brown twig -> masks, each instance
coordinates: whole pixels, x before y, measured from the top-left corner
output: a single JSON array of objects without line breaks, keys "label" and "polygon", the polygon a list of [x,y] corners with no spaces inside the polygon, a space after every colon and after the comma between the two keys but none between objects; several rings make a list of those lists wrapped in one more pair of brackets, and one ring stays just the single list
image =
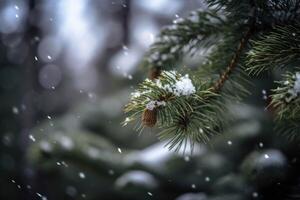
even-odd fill
[{"label": "brown twig", "polygon": [[219,92],[223,86],[226,80],[228,80],[228,79],[230,75],[236,67],[237,65],[241,54],[248,41],[254,30],[254,22],[241,40],[236,51],[231,60],[225,71],[221,74],[219,79],[218,80],[214,85],[212,88],[212,91],[215,92]]}]

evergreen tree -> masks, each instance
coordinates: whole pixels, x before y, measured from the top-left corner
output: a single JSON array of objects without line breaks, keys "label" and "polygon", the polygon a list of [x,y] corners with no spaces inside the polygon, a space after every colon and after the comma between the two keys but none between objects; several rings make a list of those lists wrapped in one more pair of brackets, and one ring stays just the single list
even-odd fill
[{"label": "evergreen tree", "polygon": [[[207,8],[194,11],[187,18],[175,20],[174,24],[163,29],[145,56],[143,63],[150,71],[149,77],[137,87],[124,111],[129,115],[123,123],[136,122],[139,130],[148,127],[156,126],[160,129],[159,138],[167,141],[168,148],[177,150],[190,144],[193,150],[194,143],[207,143],[212,136],[223,131],[232,120],[228,115],[229,104],[235,104],[241,102],[247,95],[251,95],[250,91],[255,91],[255,85],[253,80],[266,74],[282,74],[273,81],[273,89],[269,99],[268,111],[272,113],[275,124],[275,132],[286,135],[292,138],[297,137],[299,130],[299,122],[300,116],[299,112],[300,74],[299,67],[300,45],[300,0],[249,0],[241,1],[207,0]],[[205,59],[200,63],[197,69],[180,68],[183,56],[197,56],[205,51]]]}]

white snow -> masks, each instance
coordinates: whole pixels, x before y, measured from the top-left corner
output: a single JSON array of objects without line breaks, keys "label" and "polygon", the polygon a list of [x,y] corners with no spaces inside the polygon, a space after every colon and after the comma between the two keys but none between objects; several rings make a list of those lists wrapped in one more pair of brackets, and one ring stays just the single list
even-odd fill
[{"label": "white snow", "polygon": [[294,90],[296,93],[300,93],[300,74],[298,71],[295,76],[296,78],[294,85]]},{"label": "white snow", "polygon": [[166,102],[164,101],[150,101],[148,104],[147,102],[146,109],[151,110],[152,110],[157,107],[161,106],[165,106],[166,104]]},{"label": "white snow", "polygon": [[124,126],[126,126],[128,123],[129,122],[131,121],[129,117],[126,117],[124,122]]},{"label": "white snow", "polygon": [[132,94],[131,92],[132,98],[137,98],[141,96],[141,93],[139,92],[133,92]]},{"label": "white snow", "polygon": [[[165,71],[164,74],[174,80],[176,80],[174,84],[172,85],[168,84],[162,85],[161,81],[159,80],[156,81],[156,85],[161,88],[162,88],[167,91],[172,93],[177,96],[187,96],[195,93],[196,91],[195,87],[190,79],[188,74],[187,74],[183,76],[174,71]],[[176,77],[176,75],[182,76],[178,79]]]},{"label": "white snow", "polygon": [[[174,94],[176,96],[188,96],[195,93],[196,91],[195,87],[193,84],[191,79],[190,79],[188,74],[187,74],[183,76],[177,72],[175,71],[164,71],[163,70],[162,75],[166,77],[166,79],[173,80],[167,83],[159,79],[157,79],[154,81],[147,79],[146,78],[145,82],[149,83],[166,91],[167,92]],[[160,106],[166,106],[166,101],[150,100],[150,98],[146,105],[146,109],[151,110]],[[151,92],[153,91],[151,90],[147,90],[142,92],[138,91],[131,93],[131,100],[141,97],[141,95]]]},{"label": "white snow", "polygon": [[[132,92],[131,95],[131,99],[134,99],[139,97],[144,94],[146,94],[150,92],[152,92],[152,90],[145,90],[147,91],[139,92],[141,91]],[[151,81],[148,79],[146,79],[146,81]]]},{"label": "white snow", "polygon": [[[287,91],[287,92],[292,96],[285,99],[288,103],[289,102],[295,98],[297,97],[300,92],[300,72],[297,72],[294,77],[295,77],[295,80],[293,88],[292,88]],[[284,84],[286,85],[290,83],[287,80]]]},{"label": "white snow", "polygon": [[176,82],[173,89],[173,93],[177,96],[182,96],[182,95],[186,96],[195,93],[195,88],[191,80],[188,75],[184,75],[186,76],[180,78],[179,81]]},{"label": "white snow", "polygon": [[157,102],[155,101],[151,101],[146,105],[146,109],[151,110],[152,110],[156,107],[155,103]]}]

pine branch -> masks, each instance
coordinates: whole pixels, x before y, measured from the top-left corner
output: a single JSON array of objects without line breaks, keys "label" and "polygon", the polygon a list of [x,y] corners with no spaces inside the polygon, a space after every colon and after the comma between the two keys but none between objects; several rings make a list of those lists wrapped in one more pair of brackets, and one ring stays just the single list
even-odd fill
[{"label": "pine branch", "polygon": [[[236,15],[238,14],[240,17],[244,15],[245,16],[248,11],[253,7],[253,0],[246,0],[242,1],[238,0],[229,0],[231,1],[225,0],[207,0],[208,5],[211,7],[215,7],[218,9],[222,9],[228,11],[226,12],[230,12],[230,14],[235,16]],[[249,16],[245,17],[248,18],[248,17]]]},{"label": "pine branch", "polygon": [[260,21],[261,27],[266,26],[282,25],[294,24],[300,20],[300,1],[298,0],[267,0],[263,1],[256,1],[258,8],[259,8],[258,13],[258,17]]},{"label": "pine branch", "polygon": [[284,134],[293,139],[299,135],[300,125],[299,127],[300,111],[300,72],[294,73],[288,72],[283,75],[283,80],[278,82],[279,86],[273,90],[273,94],[271,96],[272,100],[270,106],[270,107],[274,108],[275,112],[276,129],[280,134]]},{"label": "pine branch", "polygon": [[300,129],[300,125],[299,123],[300,119],[298,116],[297,118],[287,119],[283,119],[279,121],[277,121],[275,127],[275,131],[276,133],[284,136],[290,141],[299,141],[300,137],[299,135]]},{"label": "pine branch", "polygon": [[199,10],[191,13],[189,17],[182,19],[182,18],[175,20],[175,24],[174,24],[163,29],[154,44],[150,48],[149,52],[145,55],[144,65],[150,68],[169,69],[175,65],[182,58],[184,54],[190,53],[191,54],[195,53],[200,46],[203,48],[210,46],[218,42],[221,37],[223,28],[225,24],[225,16],[221,12],[212,10]]},{"label": "pine branch", "polygon": [[266,70],[271,70],[282,67],[286,67],[290,65],[294,65],[299,62],[300,54],[300,24],[290,26],[279,26],[275,27],[274,31],[266,35],[261,36],[260,39],[252,42],[253,46],[247,57],[248,61],[247,60],[248,71],[253,74],[257,75]]},{"label": "pine branch", "polygon": [[[144,81],[133,95],[131,100],[125,108],[125,112],[129,113],[129,117],[125,120],[124,125],[132,121],[138,121],[138,128],[143,128],[143,126],[149,126],[149,122],[155,122],[155,124],[150,124],[150,126],[156,125],[163,130],[158,136],[162,139],[170,141],[166,145],[177,150],[184,144],[190,142],[192,146],[196,142],[207,142],[211,135],[215,133],[212,127],[219,126],[222,122],[221,117],[221,113],[224,113],[223,106],[210,97],[216,97],[217,95],[208,90],[211,86],[211,83],[207,81],[201,81],[198,79],[191,78],[194,88],[191,87],[190,93],[186,93],[186,88],[182,91],[178,88],[171,88],[175,85],[180,86],[180,81],[184,80],[188,80],[188,76],[184,76],[174,71],[169,72],[163,71],[158,80],[153,81],[149,80]],[[140,118],[145,119],[145,114],[150,115],[151,119],[146,122],[143,120],[141,123]],[[208,103],[207,99],[211,99]]]},{"label": "pine branch", "polygon": [[124,125],[133,121],[138,121],[137,128],[141,130],[146,126],[151,127],[156,126],[162,130],[159,134],[159,138],[168,141],[166,145],[171,149],[178,151],[183,146],[190,144],[192,148],[195,143],[207,143],[211,137],[215,135],[226,126],[226,123],[231,120],[223,114],[227,113],[226,102],[232,100],[237,101],[248,92],[241,83],[242,81],[242,70],[236,69],[232,77],[224,85],[220,94],[215,93],[211,89],[214,82],[214,78],[205,78],[198,74],[190,78],[195,88],[195,92],[187,95],[178,95],[173,91],[178,91],[169,88],[177,84],[184,76],[174,71],[169,72],[163,71],[157,80],[147,80],[143,82],[132,96],[132,98],[125,108],[125,112],[130,116],[125,120]]},{"label": "pine branch", "polygon": [[299,99],[300,93],[300,74],[298,71],[296,74],[289,72],[288,72],[282,76],[285,78],[281,81],[277,82],[279,85],[276,89],[272,90],[273,94],[271,96],[272,99],[271,106],[275,108],[276,110],[277,120],[297,118],[295,117],[299,116],[300,118],[300,97]]},{"label": "pine branch", "polygon": [[[190,80],[193,85],[195,91],[187,95],[183,94],[178,94],[178,88],[173,88],[186,77],[174,71],[169,72],[165,71],[161,71],[161,67],[157,68],[151,74],[151,80],[148,79],[141,84],[135,93],[132,94],[132,99],[125,108],[125,112],[129,113],[129,117],[125,120],[124,125],[132,121],[139,121],[138,128],[142,129],[146,126],[151,127],[156,126],[164,130],[159,133],[159,138],[168,141],[166,145],[171,149],[177,151],[183,146],[185,147],[189,142],[192,148],[195,142],[207,142],[210,138],[224,128],[227,120],[224,120],[224,113],[226,113],[226,108],[225,103],[229,100],[237,100],[244,94],[249,93],[245,89],[240,80],[236,81],[235,78],[242,78],[241,74],[241,70],[237,70],[233,71],[237,66],[240,61],[241,54],[245,47],[248,40],[253,33],[255,25],[255,21],[253,9],[252,14],[248,19],[247,23],[249,27],[248,30],[238,43],[238,47],[234,52],[234,54],[222,75],[217,81],[211,74],[207,73],[202,77],[201,73],[203,70]],[[219,70],[224,68],[220,65],[217,70],[213,70],[214,75]],[[234,76],[229,79],[229,75],[237,73],[239,76]]]}]

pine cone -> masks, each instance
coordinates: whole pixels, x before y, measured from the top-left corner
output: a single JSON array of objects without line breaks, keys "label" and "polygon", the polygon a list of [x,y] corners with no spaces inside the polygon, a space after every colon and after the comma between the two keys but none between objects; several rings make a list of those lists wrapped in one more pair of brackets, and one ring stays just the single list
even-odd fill
[{"label": "pine cone", "polygon": [[149,72],[149,79],[152,80],[157,79],[161,73],[161,69],[158,67],[152,67]]},{"label": "pine cone", "polygon": [[145,109],[142,116],[142,121],[143,125],[148,127],[152,127],[156,124],[157,120],[157,112],[155,108],[153,110]]}]

